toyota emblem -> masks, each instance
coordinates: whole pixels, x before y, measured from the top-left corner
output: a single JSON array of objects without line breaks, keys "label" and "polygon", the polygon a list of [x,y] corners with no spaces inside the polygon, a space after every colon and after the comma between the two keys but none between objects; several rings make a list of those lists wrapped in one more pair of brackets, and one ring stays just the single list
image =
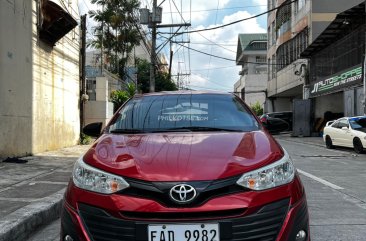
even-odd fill
[{"label": "toyota emblem", "polygon": [[173,186],[170,190],[170,195],[171,199],[178,203],[182,203],[181,204],[190,202],[195,198],[197,194],[195,188],[190,185],[186,184],[180,184]]}]

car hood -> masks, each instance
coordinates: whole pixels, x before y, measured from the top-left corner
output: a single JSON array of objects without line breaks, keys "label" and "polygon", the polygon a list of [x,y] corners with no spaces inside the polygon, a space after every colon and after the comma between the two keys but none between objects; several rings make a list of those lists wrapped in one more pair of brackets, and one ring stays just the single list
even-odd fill
[{"label": "car hood", "polygon": [[283,156],[283,151],[278,144],[267,132],[259,131],[241,133],[237,132],[233,133],[220,132],[200,133],[196,132],[186,133],[159,133],[130,135],[104,134],[98,139],[84,156],[84,161],[90,165],[108,172],[127,177],[151,181],[178,181],[211,180],[229,177],[241,174],[255,169],[271,163],[279,159]]}]

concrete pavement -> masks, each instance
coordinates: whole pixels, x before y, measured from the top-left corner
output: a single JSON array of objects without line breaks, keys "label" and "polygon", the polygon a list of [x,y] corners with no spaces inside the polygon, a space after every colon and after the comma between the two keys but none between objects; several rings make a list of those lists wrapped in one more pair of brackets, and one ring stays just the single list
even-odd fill
[{"label": "concrete pavement", "polygon": [[0,159],[0,241],[21,241],[26,240],[31,233],[41,226],[50,222],[59,217],[62,197],[70,177],[74,162],[90,147],[88,146],[75,146],[53,151],[47,152],[28,157]]},{"label": "concrete pavement", "polygon": [[[64,191],[70,178],[74,162],[90,147],[88,146],[75,146],[55,151],[42,153],[33,156],[16,159],[0,160],[0,241],[21,241],[26,240],[28,236],[43,225],[47,224],[58,218],[60,214],[61,203]],[[275,135],[275,139],[280,139],[289,140],[293,142],[305,143],[311,145],[324,146],[322,138],[318,137],[301,137],[303,138],[291,137],[289,133],[288,134]]]}]

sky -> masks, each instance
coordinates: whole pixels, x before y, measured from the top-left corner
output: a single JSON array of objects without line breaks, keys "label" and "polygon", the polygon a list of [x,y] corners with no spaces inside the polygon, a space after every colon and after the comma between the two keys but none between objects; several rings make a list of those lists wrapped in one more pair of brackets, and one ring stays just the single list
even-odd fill
[{"label": "sky", "polygon": [[[233,91],[234,83],[239,80],[239,72],[242,68],[236,65],[235,61],[225,60],[209,56],[210,54],[230,59],[235,60],[239,34],[248,33],[266,33],[267,14],[263,16],[214,30],[179,35],[173,38],[174,41],[189,42],[181,44],[173,44],[172,48],[174,52],[173,58],[172,73],[176,80],[179,71],[180,85],[191,89],[202,90],[208,90]],[[189,23],[192,25],[188,29],[182,28],[179,32],[191,31],[210,28],[226,24],[262,13],[267,10],[267,0],[163,0],[157,0],[157,4],[163,8],[162,20],[162,24],[172,24]],[[166,28],[159,28],[158,30],[157,45],[158,46],[166,41],[176,29]],[[79,0],[79,5],[80,13],[83,14],[92,9],[97,8],[87,0]],[[141,0],[141,7],[151,8],[152,4],[152,0]],[[168,43],[165,48],[161,51],[168,59],[170,50]],[[92,25],[93,21],[88,18],[88,24]],[[193,50],[204,52],[209,55],[199,53]]]}]

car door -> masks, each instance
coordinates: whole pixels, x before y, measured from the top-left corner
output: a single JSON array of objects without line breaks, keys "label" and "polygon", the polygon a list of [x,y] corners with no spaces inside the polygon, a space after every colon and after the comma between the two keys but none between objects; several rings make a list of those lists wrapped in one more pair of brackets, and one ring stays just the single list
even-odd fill
[{"label": "car door", "polygon": [[348,128],[350,128],[349,124],[348,119],[341,119],[338,126],[339,130],[338,132],[339,134],[338,136],[340,145],[348,147],[352,147],[352,141],[353,139],[351,130]]}]

